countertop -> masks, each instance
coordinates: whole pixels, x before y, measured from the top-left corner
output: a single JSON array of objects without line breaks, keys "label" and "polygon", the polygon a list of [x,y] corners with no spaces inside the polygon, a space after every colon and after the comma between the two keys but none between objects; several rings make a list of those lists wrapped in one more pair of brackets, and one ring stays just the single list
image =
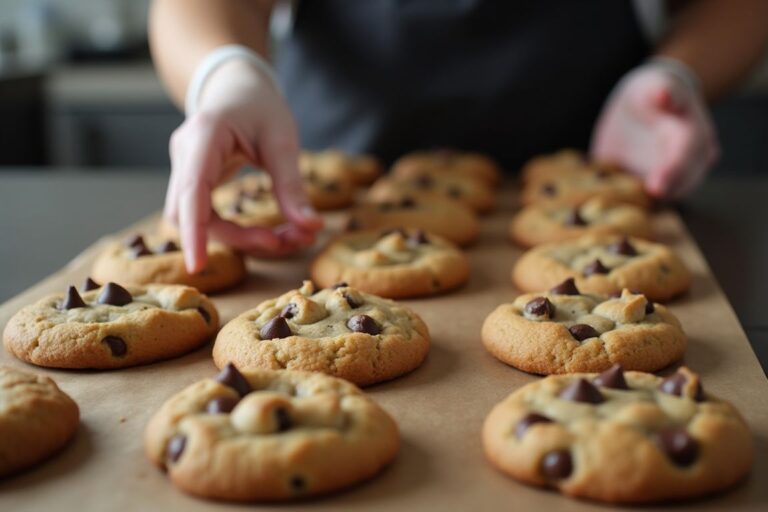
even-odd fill
[{"label": "countertop", "polygon": [[[167,179],[166,173],[127,169],[109,170],[62,169],[7,169],[0,171],[0,273],[0,301],[5,301],[58,269],[101,236],[118,230],[161,208]],[[714,175],[688,200],[679,207],[682,217],[702,250],[738,316],[764,369],[768,368],[768,316],[764,313],[768,307],[768,217],[768,176],[741,175],[731,177]]]}]

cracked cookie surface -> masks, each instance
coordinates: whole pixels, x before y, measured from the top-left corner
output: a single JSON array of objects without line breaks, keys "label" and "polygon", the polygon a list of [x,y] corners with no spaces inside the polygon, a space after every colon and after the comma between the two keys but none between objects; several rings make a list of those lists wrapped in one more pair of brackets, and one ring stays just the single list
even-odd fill
[{"label": "cracked cookie surface", "polygon": [[428,329],[420,317],[408,308],[393,301],[365,293],[345,285],[317,290],[311,282],[305,281],[302,287],[262,303],[257,307],[243,313],[225,325],[218,334],[213,350],[213,359],[218,368],[222,368],[230,362],[243,369],[284,369],[318,371],[346,379],[359,385],[367,385],[395,378],[416,368],[422,363],[428,353],[430,341]]},{"label": "cracked cookie surface", "polygon": [[354,288],[382,297],[397,298],[431,295],[456,288],[465,282],[469,275],[469,266],[466,256],[451,243],[435,235],[416,230],[397,229],[388,231],[372,230],[354,232],[341,235],[331,241],[328,245],[314,260],[311,269],[312,280],[322,287],[330,287],[336,283],[345,282]]},{"label": "cracked cookie surface", "polygon": [[399,449],[400,442],[398,429],[392,418],[371,399],[349,382],[317,373],[293,371],[242,370],[229,365],[217,377],[197,382],[169,399],[152,418],[145,431],[145,453],[154,464],[167,471],[173,483],[188,493],[203,497],[237,501],[264,501],[298,499],[344,488],[373,476],[394,459]]},{"label": "cracked cookie surface", "polygon": [[630,370],[654,371],[665,367],[681,358],[686,350],[687,339],[677,318],[662,305],[649,302],[644,295],[633,293],[625,289],[619,298],[579,293],[571,279],[549,292],[520,295],[513,303],[499,305],[486,319],[482,328],[482,341],[489,352],[503,362],[530,373],[543,374],[601,371],[618,362]]},{"label": "cracked cookie surface", "polygon": [[749,470],[753,456],[753,441],[746,423],[732,405],[703,391],[698,375],[685,368],[665,379],[643,372],[623,372],[619,364],[601,374],[586,373],[547,377],[522,387],[494,407],[483,425],[483,442],[486,456],[497,469],[528,484],[554,488],[569,496],[616,503],[648,503],[697,497],[730,487],[743,478]]},{"label": "cracked cookie surface", "polygon": [[149,285],[124,288],[113,283],[108,283],[99,288],[81,293],[71,286],[66,294],[54,294],[24,308],[14,315],[6,326],[3,335],[6,350],[26,362],[45,367],[107,369],[127,367],[178,356],[194,349],[206,342],[217,331],[219,319],[217,310],[209,299],[194,288],[178,285]]},{"label": "cracked cookie surface", "polygon": [[[207,244],[207,265],[199,272],[193,275],[187,272],[182,251],[178,239],[153,234],[149,235],[138,233],[125,240],[108,243],[94,263],[91,273],[94,279],[99,282],[113,281],[123,285],[172,284],[192,286],[203,292],[216,292],[235,286],[245,278],[246,270],[242,255],[220,243],[212,241]],[[166,232],[176,231],[175,227],[165,224],[163,228]]]},{"label": "cracked cookie surface", "polygon": [[515,243],[524,247],[530,247],[542,244],[577,238],[586,235],[625,235],[649,239],[652,234],[650,217],[646,211],[634,205],[618,203],[614,204],[602,198],[593,198],[578,206],[548,205],[532,205],[524,208],[513,217],[509,227],[510,236]]},{"label": "cracked cookie surface", "polygon": [[79,410],[77,405],[67,394],[60,390],[53,380],[45,376],[6,367],[0,367],[0,477],[15,473],[31,466],[47,458],[62,448],[74,435],[79,424]]},{"label": "cracked cookie surface", "polygon": [[651,300],[666,301],[686,291],[691,283],[691,274],[677,254],[666,246],[636,238],[616,236],[594,236],[588,235],[573,240],[541,245],[527,251],[516,262],[512,270],[512,279],[517,288],[524,292],[533,292],[548,289],[571,277],[575,278],[576,286],[583,292],[609,295],[627,288],[644,294]]}]

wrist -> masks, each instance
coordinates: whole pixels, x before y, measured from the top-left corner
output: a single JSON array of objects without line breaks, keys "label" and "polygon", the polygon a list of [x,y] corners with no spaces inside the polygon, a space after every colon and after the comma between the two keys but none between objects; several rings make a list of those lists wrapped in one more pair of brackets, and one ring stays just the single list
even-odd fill
[{"label": "wrist", "polygon": [[692,68],[684,62],[675,58],[662,55],[657,55],[650,58],[644,66],[650,69],[656,69],[669,76],[673,77],[673,79],[681,83],[690,91],[699,96],[703,95],[701,80]]}]

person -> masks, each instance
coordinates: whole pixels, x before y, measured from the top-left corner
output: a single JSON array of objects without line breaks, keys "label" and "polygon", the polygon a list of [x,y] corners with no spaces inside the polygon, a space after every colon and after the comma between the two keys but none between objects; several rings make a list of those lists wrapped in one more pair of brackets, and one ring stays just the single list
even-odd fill
[{"label": "person", "polygon": [[[641,31],[636,5],[627,0],[505,2],[500,0],[324,0],[296,1],[291,35],[279,45],[276,61],[281,87],[266,59],[269,55],[269,24],[275,0],[154,0],[150,14],[150,45],[157,69],[175,102],[186,109],[186,120],[172,135],[170,145],[172,167],[164,216],[179,226],[188,271],[199,272],[206,262],[205,246],[208,234],[244,251],[263,255],[282,256],[309,245],[323,224],[306,199],[297,167],[299,140],[307,148],[337,147],[352,152],[372,152],[388,162],[407,151],[437,146],[483,151],[498,159],[505,168],[513,169],[530,156],[567,147],[590,147],[592,157],[616,162],[642,177],[649,193],[663,199],[680,198],[696,187],[720,151],[707,104],[734,88],[761,56],[767,39],[768,2],[761,0],[696,0],[667,2],[672,20],[663,38],[653,49]],[[242,227],[219,217],[211,208],[210,191],[245,163],[265,169],[273,179],[274,191],[287,222],[276,228]]]}]

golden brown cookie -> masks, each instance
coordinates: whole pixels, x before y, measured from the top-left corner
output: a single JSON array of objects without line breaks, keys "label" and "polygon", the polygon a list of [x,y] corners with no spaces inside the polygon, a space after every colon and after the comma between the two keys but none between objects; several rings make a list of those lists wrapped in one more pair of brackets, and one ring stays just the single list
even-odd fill
[{"label": "golden brown cookie", "polygon": [[480,153],[457,151],[443,149],[437,150],[412,152],[403,156],[394,163],[390,173],[396,177],[406,179],[412,179],[426,174],[439,175],[449,174],[473,179],[489,186],[495,186],[501,183],[502,178],[499,166],[489,157]]},{"label": "golden brown cookie", "polygon": [[548,289],[571,277],[575,278],[576,285],[581,292],[609,295],[627,288],[645,295],[653,301],[666,301],[686,291],[691,285],[691,274],[678,255],[665,245],[639,239],[616,236],[586,236],[573,240],[541,245],[527,251],[516,262],[512,270],[512,279],[518,289],[524,292],[532,292]]},{"label": "golden brown cookie", "polygon": [[61,449],[74,436],[79,424],[79,410],[77,404],[48,377],[6,367],[0,367],[0,478],[15,473],[42,461]]},{"label": "golden brown cookie", "polygon": [[418,199],[445,198],[459,201],[477,213],[482,214],[492,211],[495,205],[494,195],[490,187],[482,182],[474,179],[448,174],[427,173],[410,178],[387,177],[379,179],[368,192],[368,200],[377,203],[388,201],[394,201],[406,194]]},{"label": "golden brown cookie", "polygon": [[340,178],[350,178],[353,184],[363,186],[373,183],[383,172],[383,167],[380,161],[372,155],[351,155],[338,150],[331,149],[317,152],[303,151],[300,156],[300,168],[315,168],[328,175]]},{"label": "golden brown cookie", "polygon": [[400,200],[366,204],[352,211],[348,225],[348,230],[413,228],[437,235],[461,246],[469,245],[477,238],[479,231],[479,222],[477,216],[469,209],[456,201],[442,198],[420,199],[413,198],[409,195],[404,195]]},{"label": "golden brown cookie", "polygon": [[356,187],[353,181],[351,172],[338,171],[332,166],[317,164],[315,159],[301,159],[300,171],[304,181],[305,190],[312,205],[319,210],[333,210],[345,208],[353,204]]},{"label": "golden brown cookie", "polygon": [[496,406],[485,420],[482,437],[486,456],[497,469],[527,484],[553,488],[569,496],[612,503],[638,504],[695,498],[728,488],[743,479],[749,471],[753,460],[753,440],[747,425],[739,413],[731,404],[703,391],[698,375],[685,368],[665,379],[648,373],[622,371],[619,364],[601,374],[585,373],[546,377],[520,388]]},{"label": "golden brown cookie", "polygon": [[430,337],[426,326],[419,316],[408,308],[390,300],[374,296],[343,285],[335,288],[316,290],[311,282],[306,281],[300,289],[290,291],[277,298],[265,301],[255,308],[243,313],[225,325],[217,337],[213,350],[214,363],[221,369],[230,362],[243,369],[283,369],[317,371],[346,379],[359,385],[368,385],[395,378],[416,368],[424,361],[429,349]]},{"label": "golden brown cookie", "polygon": [[486,319],[482,328],[482,341],[489,352],[503,362],[530,373],[551,374],[605,370],[615,363],[621,363],[627,370],[657,371],[680,359],[686,350],[687,339],[677,318],[662,305],[648,301],[645,296],[625,290],[619,298],[579,293],[572,278],[549,291],[519,296],[513,303],[499,305]]},{"label": "golden brown cookie", "polygon": [[566,206],[554,204],[542,205],[532,205],[524,208],[513,217],[509,227],[510,236],[515,243],[524,247],[531,247],[545,243],[556,242],[577,238],[586,235],[625,235],[649,239],[653,233],[650,217],[646,210],[630,204],[612,203],[600,197],[591,199],[579,206]]},{"label": "golden brown cookie", "polygon": [[177,285],[149,285],[124,288],[111,282],[101,287],[80,293],[71,285],[65,294],[54,294],[23,308],[12,317],[6,326],[3,335],[6,350],[26,362],[45,367],[111,369],[137,365],[178,356],[194,349],[206,342],[217,331],[219,319],[217,311],[212,302],[194,288]]},{"label": "golden brown cookie", "polygon": [[321,287],[329,287],[342,282],[362,291],[387,298],[401,298],[436,294],[458,287],[469,278],[469,266],[466,256],[451,243],[435,235],[416,230],[395,229],[387,231],[371,230],[353,232],[337,236],[314,260],[311,269],[311,275],[314,282]]},{"label": "golden brown cookie", "polygon": [[206,266],[199,273],[189,274],[186,269],[183,254],[180,249],[178,240],[169,239],[158,235],[137,234],[123,241],[115,241],[108,244],[96,260],[91,273],[95,280],[102,283],[112,281],[125,285],[166,284],[181,284],[194,287],[203,292],[214,292],[233,287],[242,281],[246,276],[246,268],[241,255],[223,244],[209,241]]},{"label": "golden brown cookie", "polygon": [[372,477],[395,458],[401,444],[398,429],[393,420],[380,406],[349,382],[317,373],[292,371],[240,370],[229,364],[217,377],[196,382],[169,399],[152,418],[145,431],[145,453],[153,463],[166,471],[174,484],[186,492],[200,497],[234,501],[276,501],[304,498],[342,489]]},{"label": "golden brown cookie", "polygon": [[284,220],[278,203],[272,191],[272,181],[266,173],[247,173],[216,188],[212,194],[212,202],[214,208],[220,217],[245,227],[256,226],[272,227],[281,224]]}]

